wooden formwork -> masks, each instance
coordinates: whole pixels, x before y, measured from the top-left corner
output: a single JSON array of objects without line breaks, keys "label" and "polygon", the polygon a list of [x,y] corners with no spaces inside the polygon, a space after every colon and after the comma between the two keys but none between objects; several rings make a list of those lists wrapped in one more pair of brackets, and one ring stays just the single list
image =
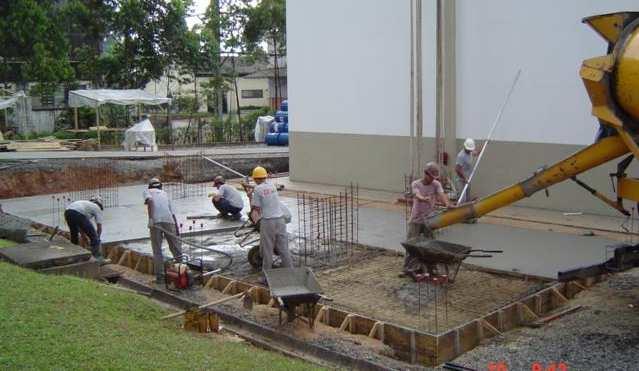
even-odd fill
[{"label": "wooden formwork", "polygon": [[[485,339],[500,336],[505,332],[532,322],[563,305],[577,294],[601,279],[600,278],[553,284],[537,292],[477,318],[469,322],[439,334],[429,333],[382,321],[360,314],[336,308],[329,305],[317,305],[312,315],[316,322],[356,335],[366,336],[379,341],[393,349],[397,358],[408,363],[434,366],[453,359],[477,346]],[[260,305],[277,306],[267,288],[220,275],[208,277],[203,289],[212,289],[227,295],[232,295],[247,291],[254,303]],[[105,253],[113,262],[146,274],[153,274],[153,262],[152,257],[132,251],[120,246],[106,246]]]}]

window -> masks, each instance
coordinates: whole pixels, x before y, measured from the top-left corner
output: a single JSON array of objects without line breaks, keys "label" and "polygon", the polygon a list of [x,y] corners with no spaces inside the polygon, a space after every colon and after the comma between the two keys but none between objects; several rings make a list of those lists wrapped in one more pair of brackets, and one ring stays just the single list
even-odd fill
[{"label": "window", "polygon": [[263,90],[259,89],[255,89],[257,90],[241,90],[241,96],[243,99],[262,98],[263,98]]}]

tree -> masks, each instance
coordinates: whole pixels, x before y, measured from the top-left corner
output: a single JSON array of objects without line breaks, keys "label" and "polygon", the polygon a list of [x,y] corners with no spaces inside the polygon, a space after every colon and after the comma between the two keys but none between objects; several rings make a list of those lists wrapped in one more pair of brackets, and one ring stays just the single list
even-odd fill
[{"label": "tree", "polygon": [[74,71],[71,66],[68,53],[69,45],[65,34],[59,25],[62,19],[61,13],[58,7],[47,1],[25,0],[8,0],[0,4],[0,45],[2,49],[1,56],[5,81],[10,80],[15,81],[24,88],[29,80],[39,82],[38,89],[40,93],[51,93],[58,83],[71,81],[74,77]]},{"label": "tree", "polygon": [[273,54],[274,64],[274,81],[275,95],[276,101],[280,96],[278,57],[286,54],[286,9],[285,0],[262,0],[255,6],[247,9],[247,20],[244,30],[244,36],[249,51],[259,53],[261,49],[261,44],[266,43]]},{"label": "tree", "polygon": [[191,0],[121,0],[118,5],[117,10],[114,15],[110,33],[111,45],[104,57],[105,64],[110,68],[107,74],[107,85],[125,88],[140,88],[153,79],[159,79],[162,75],[184,49],[182,42],[187,38],[183,35],[188,31],[185,18],[191,4]]}]

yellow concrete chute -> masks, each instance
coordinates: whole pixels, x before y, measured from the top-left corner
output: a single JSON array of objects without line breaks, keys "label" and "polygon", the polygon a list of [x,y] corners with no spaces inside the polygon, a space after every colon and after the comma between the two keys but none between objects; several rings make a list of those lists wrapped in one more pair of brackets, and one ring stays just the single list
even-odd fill
[{"label": "yellow concrete chute", "polygon": [[[425,223],[431,231],[472,218],[476,218],[530,196],[534,193],[566,180],[617,158],[630,152],[639,159],[639,65],[639,12],[620,12],[590,17],[583,20],[609,43],[608,55],[592,58],[583,62],[580,73],[593,106],[592,114],[599,119],[601,124],[613,128],[615,135],[604,138],[561,161],[537,173],[528,179],[499,191],[478,201],[445,211],[429,218]],[[625,171],[632,156],[618,164],[617,183],[617,201],[613,201],[591,189],[592,193],[611,206],[624,212],[621,200],[625,198],[639,202],[639,179],[627,178]],[[582,187],[589,188],[580,181]]]}]

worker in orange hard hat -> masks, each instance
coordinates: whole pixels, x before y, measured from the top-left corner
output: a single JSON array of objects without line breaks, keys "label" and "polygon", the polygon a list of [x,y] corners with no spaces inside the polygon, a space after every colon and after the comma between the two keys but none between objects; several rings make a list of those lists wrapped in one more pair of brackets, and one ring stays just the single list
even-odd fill
[{"label": "worker in orange hard hat", "polygon": [[253,191],[251,203],[252,208],[251,215],[254,221],[259,220],[260,226],[260,252],[262,256],[263,262],[262,266],[263,270],[270,270],[273,266],[273,256],[276,248],[281,259],[281,267],[292,267],[292,261],[288,246],[288,234],[286,228],[287,221],[290,221],[290,211],[281,203],[276,187],[271,183],[266,181],[268,175],[266,169],[259,166],[253,170],[252,175],[256,185]]}]

